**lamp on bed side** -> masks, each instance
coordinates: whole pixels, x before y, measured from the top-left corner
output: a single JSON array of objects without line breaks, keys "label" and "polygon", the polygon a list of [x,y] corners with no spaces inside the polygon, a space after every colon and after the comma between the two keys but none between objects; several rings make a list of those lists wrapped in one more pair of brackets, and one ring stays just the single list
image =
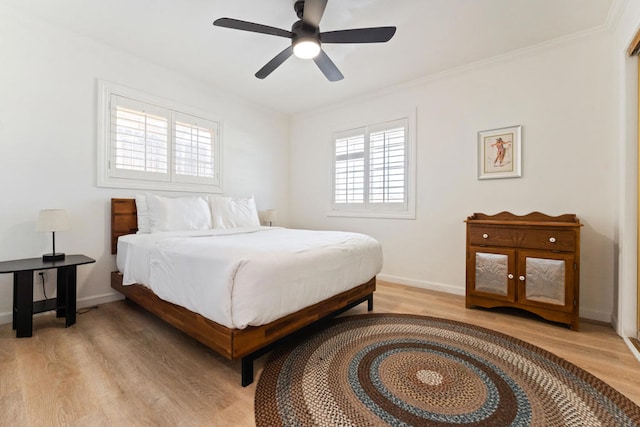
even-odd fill
[{"label": "lamp on bed side", "polygon": [[265,222],[268,222],[270,227],[271,227],[273,222],[277,219],[277,211],[274,209],[269,209],[265,211],[265,215],[264,216]]},{"label": "lamp on bed side", "polygon": [[45,262],[59,261],[65,259],[65,253],[56,253],[55,246],[55,231],[64,231],[69,229],[69,224],[67,212],[62,209],[47,209],[45,210],[41,210],[39,214],[36,226],[36,231],[52,232],[52,242],[53,244],[52,253],[44,254],[42,257]]}]

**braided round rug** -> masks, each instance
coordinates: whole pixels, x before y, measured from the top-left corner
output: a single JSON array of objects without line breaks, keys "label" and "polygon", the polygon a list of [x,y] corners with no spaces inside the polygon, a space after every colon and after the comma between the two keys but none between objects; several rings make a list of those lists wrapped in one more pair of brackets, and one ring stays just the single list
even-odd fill
[{"label": "braided round rug", "polygon": [[544,350],[520,340],[491,330],[459,322],[422,316],[394,314],[368,314],[334,319],[316,333],[279,348],[271,354],[257,385],[255,400],[256,426],[321,426],[406,425],[547,426],[640,426],[640,407],[605,383],[582,369]]}]

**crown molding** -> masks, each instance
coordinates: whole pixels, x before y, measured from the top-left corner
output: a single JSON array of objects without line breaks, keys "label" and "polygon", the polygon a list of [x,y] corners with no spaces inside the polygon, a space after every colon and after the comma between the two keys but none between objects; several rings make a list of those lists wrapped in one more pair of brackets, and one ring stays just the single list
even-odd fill
[{"label": "crown molding", "polygon": [[610,31],[614,31],[619,24],[621,18],[628,2],[628,0],[613,0],[606,19],[604,25],[605,28]]}]

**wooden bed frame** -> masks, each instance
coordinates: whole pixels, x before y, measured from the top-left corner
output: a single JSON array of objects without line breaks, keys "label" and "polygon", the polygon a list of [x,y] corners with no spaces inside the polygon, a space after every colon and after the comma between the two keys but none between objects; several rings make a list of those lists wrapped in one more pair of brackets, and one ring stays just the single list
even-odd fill
[{"label": "wooden bed frame", "polygon": [[[367,282],[311,306],[262,326],[250,326],[244,329],[230,329],[189,310],[161,299],[145,286],[137,284],[122,286],[123,275],[115,270],[111,275],[111,287],[139,305],[228,359],[233,360],[241,359],[242,387],[253,383],[253,360],[269,351],[282,340],[303,329],[318,324],[322,321],[335,316],[367,300],[369,312],[373,309],[373,293],[376,287],[375,276]],[[135,199],[113,198],[111,202],[111,254],[117,253],[117,240],[119,236],[137,232],[137,219]]]}]

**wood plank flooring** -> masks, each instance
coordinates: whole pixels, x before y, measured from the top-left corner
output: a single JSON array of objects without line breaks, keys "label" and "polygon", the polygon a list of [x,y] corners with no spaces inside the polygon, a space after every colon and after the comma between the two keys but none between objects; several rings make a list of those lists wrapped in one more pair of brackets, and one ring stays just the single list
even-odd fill
[{"label": "wood plank flooring", "polygon": [[[71,425],[80,426],[142,425],[165,426],[254,426],[253,401],[257,379],[267,355],[256,361],[256,381],[246,388],[240,387],[240,363],[228,361],[128,301],[107,303],[77,317],[77,324],[65,330],[63,319],[56,319],[53,312],[34,318],[34,336],[17,340],[10,324],[0,325],[0,425],[23,426]],[[582,321],[579,333],[524,313],[504,310],[464,309],[464,297],[379,282],[374,297],[375,312],[411,313],[453,319],[474,324],[515,336],[554,353],[591,372],[640,405],[640,364],[610,326]],[[362,304],[345,314],[366,314],[366,304]]]}]

